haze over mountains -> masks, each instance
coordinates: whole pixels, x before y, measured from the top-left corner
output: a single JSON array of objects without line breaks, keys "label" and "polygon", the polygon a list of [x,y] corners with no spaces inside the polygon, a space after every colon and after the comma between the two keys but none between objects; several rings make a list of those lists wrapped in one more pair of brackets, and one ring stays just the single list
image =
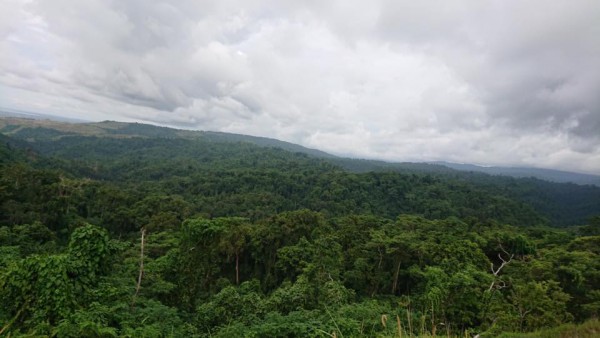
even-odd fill
[{"label": "haze over mountains", "polygon": [[93,8],[73,0],[64,0],[59,9],[52,2],[12,0],[0,4],[0,51],[0,104],[4,107],[98,121],[116,120],[271,137],[345,156],[400,161],[442,161],[516,167],[537,167],[600,174],[600,108],[599,26],[600,6],[596,1],[569,1],[485,2],[464,0],[434,4],[410,1],[329,2],[227,1],[208,6],[202,2],[184,0],[168,4],[97,2]]},{"label": "haze over mountains", "polygon": [[454,170],[507,176],[519,178],[535,178],[552,182],[600,186],[600,176],[588,174],[541,168],[513,167],[485,166],[463,163],[455,163],[442,161],[428,162],[394,162],[366,159],[353,159],[341,157],[318,150],[291,143],[270,138],[220,132],[183,130],[146,124],[109,121],[97,122],[87,122],[55,116],[9,110],[4,109],[0,114],[0,132],[20,138],[27,138],[27,134],[30,128],[43,128],[48,129],[47,138],[59,137],[52,130],[74,135],[78,134],[90,136],[107,136],[178,137],[192,138],[200,136],[208,140],[216,142],[246,142],[265,147],[274,147],[283,149],[288,151],[304,153],[314,157],[328,159],[352,171],[361,172],[389,170],[418,170],[426,172],[437,172],[447,170]]},{"label": "haze over mountains", "polygon": [[580,173],[576,173],[565,171],[540,168],[499,167],[495,166],[481,166],[469,164],[442,162],[432,162],[435,164],[439,164],[457,170],[479,172],[495,175],[501,175],[515,177],[532,177],[553,182],[569,182],[579,184],[588,184],[600,186],[600,176]]}]

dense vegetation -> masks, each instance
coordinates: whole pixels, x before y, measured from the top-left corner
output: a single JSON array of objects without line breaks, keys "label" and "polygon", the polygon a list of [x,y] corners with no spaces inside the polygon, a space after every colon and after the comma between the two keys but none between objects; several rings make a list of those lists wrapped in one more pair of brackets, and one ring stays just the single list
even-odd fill
[{"label": "dense vegetation", "polygon": [[[247,336],[254,337],[460,335],[479,334],[485,336],[541,330],[598,317],[600,305],[600,188],[456,172],[434,166],[432,171],[410,166],[373,171],[355,170],[365,162],[325,158],[247,143],[200,136],[184,137],[173,130],[136,125],[116,125],[109,136],[54,129],[9,128],[13,137],[0,137],[0,335],[78,337],[125,336],[136,337]],[[596,321],[582,325],[591,335],[598,331]]]}]

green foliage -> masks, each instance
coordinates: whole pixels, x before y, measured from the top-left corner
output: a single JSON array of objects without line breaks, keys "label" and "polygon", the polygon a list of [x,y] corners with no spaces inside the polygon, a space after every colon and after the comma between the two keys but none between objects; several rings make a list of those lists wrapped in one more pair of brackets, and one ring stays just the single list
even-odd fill
[{"label": "green foliage", "polygon": [[570,320],[571,315],[566,312],[566,304],[570,297],[562,291],[558,283],[552,281],[542,282],[529,282],[526,284],[515,284],[509,297],[512,301],[514,312],[516,313],[520,331],[528,330],[536,330],[544,327],[555,326]]},{"label": "green foliage", "polygon": [[0,281],[3,302],[9,315],[18,323],[31,322],[35,324],[47,321],[51,324],[55,324],[71,312],[75,305],[72,285],[68,275],[69,256],[65,255],[52,255],[50,256],[34,256],[28,257],[9,267]]},{"label": "green foliage", "polygon": [[107,262],[107,257],[109,256],[111,249],[108,233],[103,229],[90,225],[86,225],[76,229],[71,235],[67,251],[70,261],[69,273],[84,287],[91,286],[97,283],[97,279],[100,274],[105,273],[108,267]]},{"label": "green foliage", "polygon": [[[600,212],[598,188],[547,184],[540,182],[407,169],[372,172],[348,172],[328,162],[301,154],[228,141],[218,142],[220,136],[182,138],[171,130],[104,122],[101,126],[103,138],[53,134],[43,130],[24,130],[28,135],[40,134],[37,142],[25,145],[54,158],[0,144],[0,188],[0,335],[76,337],[181,337],[208,336],[287,337],[398,336],[470,335],[496,336],[504,332],[528,332],[599,316],[600,307],[600,270],[598,217],[591,217],[586,225],[575,221]],[[551,223],[577,226],[567,229],[545,227]],[[143,243],[138,230],[145,229]],[[569,196],[574,201],[561,203]]]},{"label": "green foliage", "polygon": [[543,338],[566,337],[571,337],[592,338],[597,337],[600,330],[600,324],[597,319],[592,319],[578,325],[572,324],[564,324],[554,328],[540,330],[529,333],[503,333],[498,336],[500,338]]},{"label": "green foliage", "polygon": [[54,325],[71,314],[79,302],[85,301],[86,290],[95,284],[102,267],[109,252],[108,245],[108,238],[106,230],[88,225],[75,230],[71,237],[67,253],[51,255],[32,255],[10,264],[1,276],[0,281],[0,293],[7,316],[12,317],[11,323],[27,327],[45,322]]},{"label": "green foliage", "polygon": [[196,313],[198,324],[201,331],[209,331],[219,327],[227,326],[236,323],[241,323],[247,325],[259,322],[262,317],[265,313],[264,297],[261,292],[257,281],[243,282],[239,287],[231,286],[225,287],[208,301],[198,306]]},{"label": "green foliage", "polygon": [[116,328],[109,326],[109,321],[111,309],[104,305],[94,302],[89,305],[85,310],[83,309],[76,310],[73,314],[60,321],[52,333],[59,337],[118,337],[118,332]]}]

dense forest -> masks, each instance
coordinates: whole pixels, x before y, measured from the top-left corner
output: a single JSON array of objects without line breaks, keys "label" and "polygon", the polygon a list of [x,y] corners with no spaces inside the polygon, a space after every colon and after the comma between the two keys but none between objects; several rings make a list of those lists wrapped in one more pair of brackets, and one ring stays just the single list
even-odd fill
[{"label": "dense forest", "polygon": [[519,336],[525,332],[556,334],[569,331],[584,337],[600,333],[596,319],[600,311],[600,187],[551,182],[530,178],[513,178],[457,171],[442,166],[420,164],[382,165],[372,161],[341,159],[317,151],[271,140],[214,133],[197,133],[137,124],[72,124],[48,122],[43,126],[11,122],[0,124],[0,202],[0,336],[113,337],[296,337]]}]

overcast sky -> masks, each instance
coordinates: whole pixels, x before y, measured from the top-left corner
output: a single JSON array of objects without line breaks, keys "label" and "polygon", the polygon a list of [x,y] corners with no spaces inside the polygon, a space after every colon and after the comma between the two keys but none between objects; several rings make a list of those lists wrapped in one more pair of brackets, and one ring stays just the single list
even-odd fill
[{"label": "overcast sky", "polygon": [[215,130],[271,137],[342,155],[398,161],[424,161],[441,160],[489,165],[537,166],[600,174],[600,2],[596,0],[402,1],[327,1],[179,0],[175,1],[121,0],[1,0],[0,5],[0,107],[95,120],[138,121],[190,129]]}]

